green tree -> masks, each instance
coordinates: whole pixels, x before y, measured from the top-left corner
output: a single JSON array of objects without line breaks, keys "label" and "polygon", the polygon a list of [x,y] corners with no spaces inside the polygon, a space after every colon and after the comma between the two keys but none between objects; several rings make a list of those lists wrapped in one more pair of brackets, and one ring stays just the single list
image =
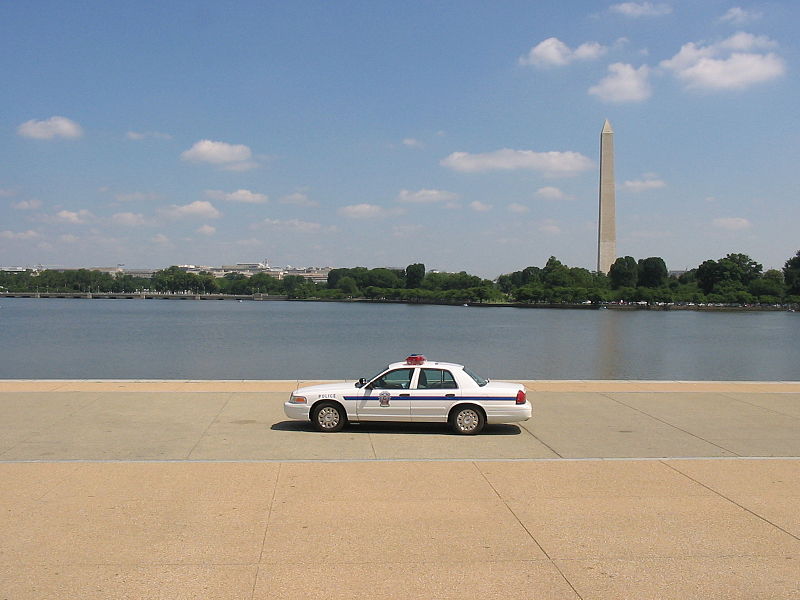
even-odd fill
[{"label": "green tree", "polygon": [[610,282],[611,288],[616,290],[625,287],[635,288],[638,281],[638,265],[635,259],[629,256],[617,258],[611,267],[608,276]]},{"label": "green tree", "polygon": [[359,289],[354,278],[349,276],[345,276],[340,279],[337,284],[338,289],[344,294],[351,297],[358,296],[360,293]]},{"label": "green tree", "polygon": [[406,282],[405,287],[408,289],[412,289],[420,287],[425,276],[425,265],[421,263],[416,263],[409,265],[406,269]]},{"label": "green tree", "polygon": [[789,258],[784,265],[783,272],[786,288],[788,293],[794,295],[800,295],[800,250],[798,250],[794,257]]},{"label": "green tree", "polygon": [[663,259],[659,257],[651,257],[638,260],[638,286],[650,288],[658,288],[665,284],[668,278],[668,273],[666,265]]}]

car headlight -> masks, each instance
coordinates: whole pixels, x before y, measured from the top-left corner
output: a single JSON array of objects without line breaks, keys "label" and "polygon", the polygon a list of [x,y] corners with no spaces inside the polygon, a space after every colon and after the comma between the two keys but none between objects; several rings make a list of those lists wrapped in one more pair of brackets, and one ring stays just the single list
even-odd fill
[{"label": "car headlight", "polygon": [[306,404],[307,402],[307,398],[303,396],[297,396],[293,394],[292,394],[290,398],[290,403],[302,404]]}]

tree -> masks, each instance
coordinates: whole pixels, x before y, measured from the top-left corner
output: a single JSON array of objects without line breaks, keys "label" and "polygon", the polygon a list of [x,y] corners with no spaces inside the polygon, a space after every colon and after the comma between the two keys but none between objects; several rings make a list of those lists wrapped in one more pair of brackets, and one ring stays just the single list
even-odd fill
[{"label": "tree", "polygon": [[638,280],[638,265],[635,259],[629,256],[617,258],[611,267],[608,276],[612,289],[619,289],[623,287],[636,287]]},{"label": "tree", "polygon": [[795,256],[787,260],[783,269],[784,280],[788,294],[800,295],[800,250],[798,250]]},{"label": "tree", "polygon": [[748,287],[748,292],[754,296],[758,297],[758,300],[763,303],[774,303],[781,300],[785,292],[784,277],[782,272],[774,269],[766,271],[763,276],[752,281]]},{"label": "tree", "polygon": [[412,289],[420,287],[425,276],[425,265],[421,263],[416,263],[409,265],[406,269],[406,283],[405,287],[408,289]]},{"label": "tree", "polygon": [[337,284],[338,289],[342,291],[345,295],[350,296],[356,296],[360,293],[356,283],[353,277],[348,276],[340,278]]},{"label": "tree", "polygon": [[638,260],[638,285],[643,287],[654,288],[660,287],[666,283],[668,277],[668,273],[666,265],[663,259],[659,257],[650,257]]}]

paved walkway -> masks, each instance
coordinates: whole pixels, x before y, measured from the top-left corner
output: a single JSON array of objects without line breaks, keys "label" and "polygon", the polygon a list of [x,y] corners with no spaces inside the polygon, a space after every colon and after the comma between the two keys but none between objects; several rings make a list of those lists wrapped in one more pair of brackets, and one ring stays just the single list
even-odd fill
[{"label": "paved walkway", "polygon": [[279,405],[297,382],[4,382],[0,382],[0,599],[219,598],[493,598],[618,599],[671,598],[800,599],[800,417],[800,384],[693,384],[641,382],[530,382],[536,415],[526,424],[497,426],[474,438],[457,437],[434,425],[357,425],[340,434],[320,434],[284,418]]}]

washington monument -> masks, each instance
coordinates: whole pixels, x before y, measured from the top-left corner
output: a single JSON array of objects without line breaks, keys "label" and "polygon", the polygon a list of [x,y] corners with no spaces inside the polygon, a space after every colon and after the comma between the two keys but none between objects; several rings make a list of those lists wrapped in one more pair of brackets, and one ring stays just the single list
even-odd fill
[{"label": "washington monument", "polygon": [[600,152],[599,210],[598,245],[597,271],[607,274],[616,259],[615,195],[614,164],[613,130],[609,121],[606,119],[601,133]]}]

